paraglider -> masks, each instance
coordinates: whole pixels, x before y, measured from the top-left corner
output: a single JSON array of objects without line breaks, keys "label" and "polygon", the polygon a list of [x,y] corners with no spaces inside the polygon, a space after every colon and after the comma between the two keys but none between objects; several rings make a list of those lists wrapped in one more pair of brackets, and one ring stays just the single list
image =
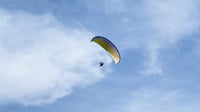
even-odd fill
[{"label": "paraglider", "polygon": [[99,64],[100,67],[104,65],[104,62],[100,62],[100,66]]},{"label": "paraglider", "polygon": [[[111,41],[104,37],[100,36],[94,36],[96,37],[92,38],[91,42],[94,42],[101,46],[106,52],[107,50],[107,52],[111,57],[115,63],[116,64],[120,62],[120,54],[117,48]],[[102,62],[100,62],[100,66],[102,66],[105,64]]]}]

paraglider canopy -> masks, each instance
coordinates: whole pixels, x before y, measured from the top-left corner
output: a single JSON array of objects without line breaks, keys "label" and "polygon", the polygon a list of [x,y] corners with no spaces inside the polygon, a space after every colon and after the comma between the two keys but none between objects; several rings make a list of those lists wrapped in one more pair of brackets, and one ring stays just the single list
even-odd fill
[{"label": "paraglider canopy", "polygon": [[104,37],[100,36],[96,36],[90,41],[93,42],[94,42],[101,46],[104,50],[108,52],[108,53],[112,58],[116,64],[120,62],[120,54],[117,48],[111,41]]}]

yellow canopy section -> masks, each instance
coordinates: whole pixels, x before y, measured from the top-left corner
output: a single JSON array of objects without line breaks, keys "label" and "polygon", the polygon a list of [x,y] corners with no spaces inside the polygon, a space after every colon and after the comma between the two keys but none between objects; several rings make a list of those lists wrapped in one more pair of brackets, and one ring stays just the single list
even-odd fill
[{"label": "yellow canopy section", "polygon": [[120,55],[118,50],[114,44],[109,40],[104,37],[100,36],[96,36],[90,41],[93,42],[94,42],[101,46],[102,48],[108,52],[108,53],[112,58],[116,64],[119,63],[120,59]]}]

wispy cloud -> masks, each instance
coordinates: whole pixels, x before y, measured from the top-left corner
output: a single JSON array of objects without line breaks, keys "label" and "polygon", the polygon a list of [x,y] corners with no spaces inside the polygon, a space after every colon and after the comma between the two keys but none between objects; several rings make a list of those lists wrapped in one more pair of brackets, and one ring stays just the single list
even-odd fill
[{"label": "wispy cloud", "polygon": [[104,5],[105,3],[104,7],[105,5],[105,11],[107,14],[111,14],[116,13],[123,12],[127,9],[126,8],[123,1],[121,0],[104,0]]},{"label": "wispy cloud", "polygon": [[[0,103],[6,103],[15,102],[22,103],[26,105],[36,105],[53,102],[57,99],[65,96],[71,93],[75,87],[83,87],[93,83],[104,77],[106,73],[110,70],[109,64],[111,60],[97,45],[90,43],[90,40],[94,35],[90,32],[81,28],[74,29],[65,27],[49,14],[41,15],[35,15],[25,12],[15,11],[11,12],[1,9],[0,12],[0,75]],[[101,59],[105,60],[107,62],[103,70],[97,65]]]},{"label": "wispy cloud", "polygon": [[[158,74],[162,74],[163,70],[162,66],[162,61],[166,61],[160,59],[163,55],[161,51],[168,48],[173,45],[174,45],[180,40],[187,38],[191,38],[191,34],[195,33],[199,27],[200,23],[199,20],[200,16],[198,12],[199,8],[198,1],[196,0],[169,0],[165,1],[159,0],[144,0],[139,2],[135,2],[135,4],[131,4],[127,1],[118,1],[118,6],[124,6],[123,11],[119,10],[117,14],[115,11],[115,16],[118,14],[121,19],[120,28],[124,30],[119,30],[125,34],[122,38],[123,42],[121,42],[124,49],[139,50],[144,53],[147,58],[143,63],[145,69],[141,72],[147,75]],[[111,11],[116,8],[110,3],[109,7]]]},{"label": "wispy cloud", "polygon": [[[147,4],[143,7],[146,7],[145,13],[149,19],[147,22],[149,28],[153,31],[144,38],[148,38],[149,35],[151,37],[149,38],[147,44],[147,48],[146,48],[149,53],[149,57],[150,63],[146,65],[148,68],[146,72],[146,74],[152,74],[156,73],[161,74],[162,69],[162,65],[160,62],[159,58],[161,54],[160,51],[169,47],[174,44],[178,41],[187,37],[192,38],[189,35],[196,31],[199,26],[198,18],[199,20],[197,1],[191,0],[193,1],[185,0],[178,0],[174,1],[172,0],[164,1],[154,0],[153,2],[151,1],[152,2],[148,1],[144,3]],[[153,68],[153,71],[149,72],[149,68],[151,71]],[[157,68],[159,69],[154,69]]]},{"label": "wispy cloud", "polygon": [[119,111],[134,112],[134,111],[141,112],[163,112],[178,112],[176,111],[185,112],[191,111],[195,112],[198,112],[200,109],[198,105],[199,101],[199,99],[195,99],[196,97],[189,96],[185,94],[183,94],[179,91],[175,90],[168,91],[162,90],[149,89],[145,88],[147,89],[141,89],[137,91],[133,92],[134,93],[130,96],[129,101],[124,102],[124,106],[120,106],[122,107],[122,110]]}]

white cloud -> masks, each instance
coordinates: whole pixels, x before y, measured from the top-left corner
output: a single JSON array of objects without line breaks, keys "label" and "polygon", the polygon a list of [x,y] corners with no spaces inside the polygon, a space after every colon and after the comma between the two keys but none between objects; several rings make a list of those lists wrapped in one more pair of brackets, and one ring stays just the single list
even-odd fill
[{"label": "white cloud", "polygon": [[[50,14],[42,15],[35,15],[25,12],[11,12],[1,9],[0,12],[0,82],[0,103],[3,104],[13,102],[21,103],[27,105],[37,105],[47,103],[52,103],[57,99],[65,96],[70,94],[75,87],[83,87],[93,83],[104,77],[106,73],[110,70],[109,64],[111,60],[96,44],[89,42],[93,35],[92,33],[83,29],[66,28],[54,18]],[[105,60],[107,62],[103,69],[98,66],[99,60]]]}]

